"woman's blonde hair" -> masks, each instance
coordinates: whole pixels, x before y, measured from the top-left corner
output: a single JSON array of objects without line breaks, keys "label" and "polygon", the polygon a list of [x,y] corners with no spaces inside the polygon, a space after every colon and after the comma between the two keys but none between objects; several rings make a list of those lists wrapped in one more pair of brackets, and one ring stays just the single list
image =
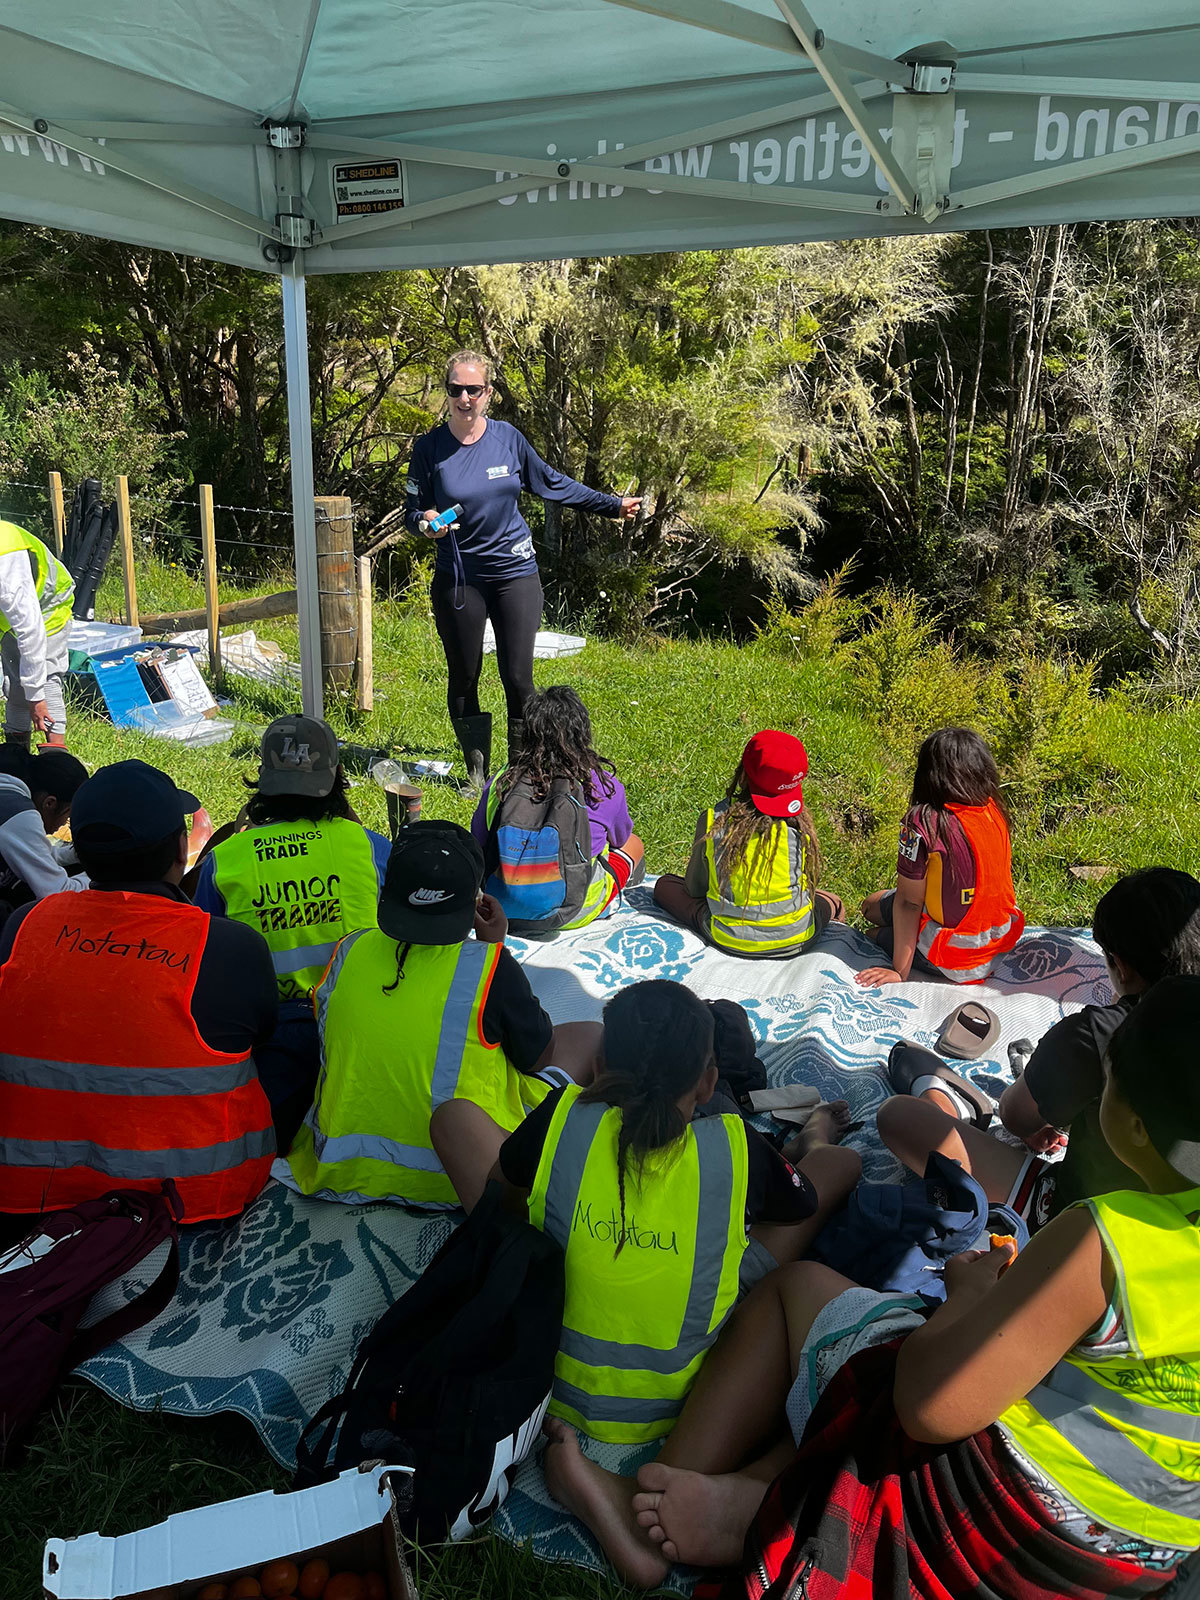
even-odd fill
[{"label": "woman's blonde hair", "polygon": [[444,382],[448,384],[451,379],[451,374],[456,366],[463,364],[475,365],[483,372],[486,384],[490,387],[494,376],[492,364],[486,356],[477,351],[464,349],[455,352],[448,358],[445,367]]}]

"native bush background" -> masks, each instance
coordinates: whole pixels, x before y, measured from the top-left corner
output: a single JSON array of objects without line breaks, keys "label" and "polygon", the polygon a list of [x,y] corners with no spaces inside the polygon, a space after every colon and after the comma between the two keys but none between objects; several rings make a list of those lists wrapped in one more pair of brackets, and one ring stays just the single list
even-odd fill
[{"label": "native bush background", "polygon": [[[659,631],[749,634],[781,606],[795,610],[819,582],[852,561],[841,588],[876,605],[880,589],[912,592],[912,616],[963,653],[1012,665],[1028,657],[1091,662],[1098,688],[1133,676],[1168,696],[1193,691],[1200,666],[1200,228],[1191,220],[325,278],[309,285],[317,490],[354,498],[360,551],[388,548],[387,581],[401,588],[421,556],[397,523],[411,441],[439,416],[441,361],[460,344],[482,348],[499,363],[495,413],[519,425],[552,463],[594,485],[644,493],[644,513],[633,527],[531,504],[551,616],[625,639]],[[238,269],[5,223],[0,226],[0,478],[37,481],[48,465],[68,475],[128,473],[149,523],[171,525],[170,500],[211,481],[219,504],[287,509],[287,446],[277,285]],[[229,562],[251,572],[262,553],[249,544]],[[34,512],[10,489],[8,514]],[[251,517],[238,533],[261,539]]]}]

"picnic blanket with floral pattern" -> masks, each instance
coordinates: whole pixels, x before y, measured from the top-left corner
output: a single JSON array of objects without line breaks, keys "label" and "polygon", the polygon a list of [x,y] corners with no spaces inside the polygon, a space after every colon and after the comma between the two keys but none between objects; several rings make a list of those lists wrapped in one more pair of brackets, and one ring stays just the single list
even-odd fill
[{"label": "picnic blanket with floral pattern", "polygon": [[[452,1216],[419,1216],[391,1206],[343,1207],[299,1197],[273,1181],[237,1223],[198,1225],[182,1241],[180,1286],[173,1304],[153,1322],[91,1359],[81,1370],[91,1382],[126,1406],[197,1416],[232,1410],[250,1419],[275,1459],[290,1466],[302,1426],[345,1382],[357,1345],[386,1307],[413,1283],[454,1226]],[[644,887],[605,920],[544,945],[511,940],[542,1002],[556,1021],[599,1016],[606,998],[623,985],[650,977],[678,979],[706,998],[730,997],[745,1006],[772,1083],[800,1082],[816,1086],[825,1097],[845,1096],[864,1128],[852,1137],[871,1181],[895,1181],[900,1171],[875,1134],[873,1113],[888,1092],[882,1067],[890,1046],[901,1036],[932,1045],[944,1017],[962,998],[979,998],[998,1012],[1004,1027],[991,1056],[965,1068],[978,1085],[996,1097],[1010,1079],[1006,1046],[1019,1037],[1035,1039],[1066,1012],[1108,996],[1103,965],[1086,931],[1030,929],[987,985],[962,992],[931,980],[866,991],[853,984],[853,972],[876,962],[878,954],[860,933],[832,925],[806,955],[786,961],[745,961],[719,954],[656,913]],[[585,1530],[548,1496],[539,1463],[526,1462],[492,1526],[503,1538],[530,1545],[538,1557],[603,1568],[603,1559]],[[642,1458],[618,1446],[590,1447],[603,1464],[628,1470]],[[152,1257],[113,1292],[129,1296],[157,1270]]]}]

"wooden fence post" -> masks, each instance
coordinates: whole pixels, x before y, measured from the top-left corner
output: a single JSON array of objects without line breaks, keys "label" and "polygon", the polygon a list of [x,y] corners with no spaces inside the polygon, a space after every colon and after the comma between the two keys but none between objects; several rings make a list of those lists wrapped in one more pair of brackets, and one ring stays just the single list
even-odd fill
[{"label": "wooden fence post", "polygon": [[359,636],[358,667],[358,709],[370,713],[373,709],[373,607],[372,562],[368,555],[357,559],[358,585],[358,614]]},{"label": "wooden fence post", "polygon": [[357,649],[358,635],[353,546],[353,515],[351,498],[347,496],[315,496],[318,594],[319,602],[323,683],[327,691],[339,693],[352,687]]},{"label": "wooden fence post", "polygon": [[55,554],[62,557],[65,535],[65,516],[61,474],[53,470],[49,475],[49,490]]},{"label": "wooden fence post", "polygon": [[126,624],[132,627],[139,625],[132,531],[127,477],[123,475],[117,478],[117,494],[119,529],[126,604]]},{"label": "wooden fence post", "polygon": [[215,526],[212,485],[204,483],[200,485],[200,518],[206,621],[208,634],[210,671],[215,679],[219,679],[221,670],[217,565],[215,546]]}]

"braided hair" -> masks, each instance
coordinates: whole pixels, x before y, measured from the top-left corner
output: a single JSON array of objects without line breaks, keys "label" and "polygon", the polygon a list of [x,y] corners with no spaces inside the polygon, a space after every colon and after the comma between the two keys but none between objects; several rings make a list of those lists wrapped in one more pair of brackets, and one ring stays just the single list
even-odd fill
[{"label": "braided hair", "polygon": [[765,883],[768,879],[772,857],[771,844],[779,827],[794,827],[804,836],[807,880],[812,888],[818,883],[821,869],[820,850],[807,808],[803,807],[796,816],[785,818],[772,817],[761,812],[754,805],[743,765],[740,762],[725,792],[725,810],[715,813],[710,834],[724,871],[731,875],[740,865],[746,865],[751,883],[757,878]]},{"label": "braided hair", "polygon": [[648,979],[617,992],[603,1010],[605,1071],[580,1097],[581,1101],[606,1103],[622,1111],[617,1148],[617,1161],[621,1227],[614,1255],[619,1255],[626,1239],[626,1175],[631,1159],[640,1185],[647,1156],[680,1140],[688,1127],[677,1101],[696,1087],[714,1061],[714,1021],[710,1006],[678,982]]}]

